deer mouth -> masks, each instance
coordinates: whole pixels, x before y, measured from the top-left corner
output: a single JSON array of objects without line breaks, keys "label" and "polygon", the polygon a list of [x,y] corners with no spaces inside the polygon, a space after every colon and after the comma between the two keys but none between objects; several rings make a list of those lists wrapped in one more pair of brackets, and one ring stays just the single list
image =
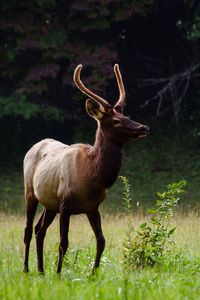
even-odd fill
[{"label": "deer mouth", "polygon": [[144,138],[150,133],[143,133],[145,134],[141,134],[137,137],[140,138]]},{"label": "deer mouth", "polygon": [[143,138],[147,136],[147,134],[138,134],[134,133],[136,134],[132,134],[131,138],[135,139],[139,138]]},{"label": "deer mouth", "polygon": [[137,138],[144,138],[149,134],[150,128],[146,126],[145,125],[143,129],[142,127],[142,130],[133,131],[132,134],[132,138],[136,139]]}]

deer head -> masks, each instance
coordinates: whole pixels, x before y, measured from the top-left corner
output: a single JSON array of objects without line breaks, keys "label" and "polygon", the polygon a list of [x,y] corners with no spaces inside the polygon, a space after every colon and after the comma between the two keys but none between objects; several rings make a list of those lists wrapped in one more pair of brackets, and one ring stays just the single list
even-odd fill
[{"label": "deer head", "polygon": [[80,76],[82,66],[81,64],[76,67],[74,74],[74,81],[77,87],[85,94],[91,98],[86,100],[86,109],[89,115],[97,120],[100,128],[104,134],[105,137],[114,142],[122,143],[129,140],[133,138],[137,138],[146,136],[149,132],[149,127],[145,125],[140,124],[123,115],[123,110],[126,104],[125,97],[125,90],[121,74],[119,68],[118,64],[114,64],[114,72],[116,77],[119,90],[119,98],[115,105],[110,105],[106,100],[99,96],[95,94],[82,83]]}]

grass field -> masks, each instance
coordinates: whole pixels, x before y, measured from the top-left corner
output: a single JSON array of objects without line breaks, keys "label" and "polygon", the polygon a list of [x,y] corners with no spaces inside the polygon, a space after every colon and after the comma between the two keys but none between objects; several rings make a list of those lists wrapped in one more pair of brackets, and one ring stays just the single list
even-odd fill
[{"label": "grass field", "polygon": [[[59,236],[58,227],[58,218],[52,225],[47,233],[45,244],[45,276],[39,275],[36,271],[36,260],[35,243],[34,238],[31,245],[30,262],[30,270],[29,274],[23,274],[23,232],[25,220],[23,216],[0,214],[0,299],[74,299],[172,299],[200,299],[200,219],[197,213],[192,213],[185,215],[179,213],[173,221],[177,228],[174,237],[176,245],[173,254],[164,261],[161,265],[145,269],[126,272],[123,268],[122,259],[122,246],[127,234],[127,215],[104,215],[102,224],[106,240],[106,248],[102,260],[101,266],[96,276],[91,277],[91,264],[93,261],[95,253],[95,240],[91,229],[85,216],[76,216],[71,218],[70,233],[70,246],[67,257],[65,261],[61,278],[56,277],[56,265]],[[133,224],[137,226],[146,219],[142,214],[133,215]]]},{"label": "grass field", "polygon": [[[71,217],[70,234],[69,238],[70,246],[64,264],[61,279],[56,276],[56,264],[58,253],[59,233],[58,219],[50,226],[45,242],[45,276],[39,275],[36,270],[36,255],[34,238],[31,245],[30,262],[30,274],[23,274],[23,235],[25,219],[22,215],[24,210],[22,166],[22,161],[15,167],[5,161],[0,168],[0,279],[0,300],[43,299],[53,300],[76,299],[135,299],[147,300],[178,299],[200,299],[200,219],[199,215],[200,183],[200,162],[199,145],[190,132],[184,131],[184,135],[171,135],[166,127],[166,134],[152,136],[137,142],[125,150],[124,164],[120,173],[129,179],[131,186],[131,195],[133,199],[133,225],[138,226],[146,220],[145,213],[147,207],[155,207],[156,191],[164,191],[167,184],[185,178],[188,182],[185,193],[181,200],[179,211],[173,221],[177,229],[174,234],[175,246],[172,253],[159,265],[149,268],[131,271],[125,271],[123,265],[123,243],[127,237],[128,219],[122,199],[123,186],[119,179],[109,192],[106,201],[102,204],[103,229],[106,240],[106,248],[103,255],[100,268],[96,276],[91,276],[92,265],[95,255],[95,238],[85,216]],[[136,203],[140,202],[139,209]]]}]

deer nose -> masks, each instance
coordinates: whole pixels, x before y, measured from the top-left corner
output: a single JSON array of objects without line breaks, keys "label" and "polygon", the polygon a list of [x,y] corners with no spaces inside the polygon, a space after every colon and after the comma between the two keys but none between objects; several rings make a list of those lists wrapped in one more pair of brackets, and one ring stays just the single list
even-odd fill
[{"label": "deer nose", "polygon": [[150,129],[147,125],[144,125],[144,130],[145,128],[147,135],[149,133]]}]

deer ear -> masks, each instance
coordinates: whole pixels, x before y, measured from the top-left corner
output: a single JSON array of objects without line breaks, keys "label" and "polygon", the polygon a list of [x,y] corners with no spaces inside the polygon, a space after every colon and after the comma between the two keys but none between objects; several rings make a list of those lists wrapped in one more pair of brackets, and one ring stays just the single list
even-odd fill
[{"label": "deer ear", "polygon": [[89,115],[97,120],[101,120],[104,114],[104,112],[102,106],[97,102],[91,99],[87,99],[86,102],[86,108],[87,112]]}]

